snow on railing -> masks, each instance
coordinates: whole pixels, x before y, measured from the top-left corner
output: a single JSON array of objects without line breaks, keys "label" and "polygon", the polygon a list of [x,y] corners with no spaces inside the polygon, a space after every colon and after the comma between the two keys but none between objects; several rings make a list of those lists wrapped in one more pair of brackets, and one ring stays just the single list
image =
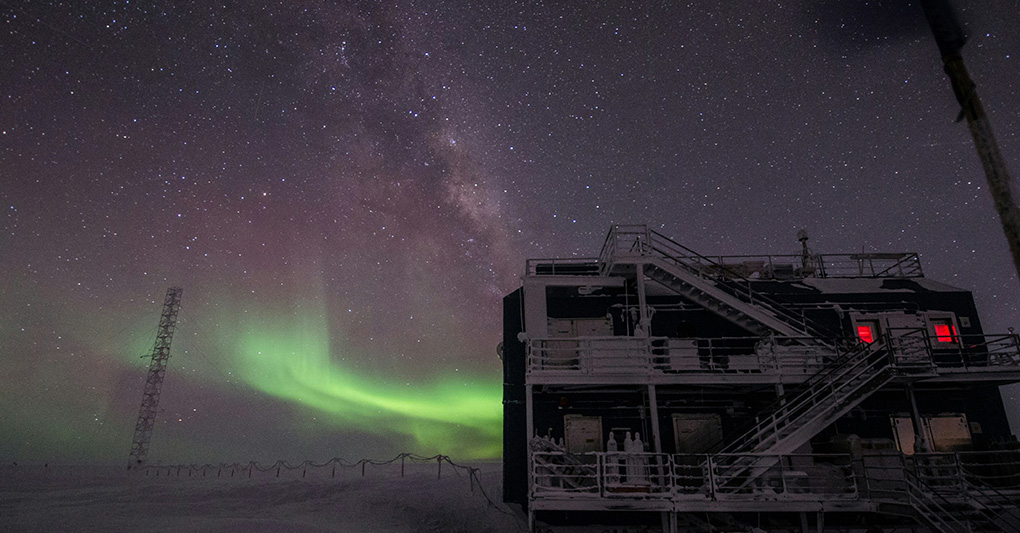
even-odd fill
[{"label": "snow on railing", "polygon": [[[709,372],[813,375],[843,353],[843,341],[832,342],[833,347],[808,345],[803,337],[767,337],[677,338],[655,337],[604,336],[600,337],[551,338],[529,339],[527,352],[528,372],[534,375],[588,375],[599,376]],[[1020,367],[1020,336],[1012,334],[934,336],[922,328],[894,329],[881,339],[890,346],[895,365],[904,368],[914,365],[929,366],[933,364],[941,372],[1016,370]]]},{"label": "snow on railing", "polygon": [[955,492],[967,492],[972,487],[982,487],[1013,492],[1020,491],[1020,450],[996,450],[998,451],[917,453],[904,458],[906,467],[925,483],[937,490]]},{"label": "snow on railing", "polygon": [[688,338],[607,336],[603,337],[547,338],[530,339],[528,346],[528,368],[531,373],[571,373],[592,374],[677,373],[690,371],[764,373],[780,372],[810,374],[822,368],[830,361],[838,356],[838,350],[819,346],[809,346],[796,341],[808,338],[790,337],[759,338],[755,337]]},{"label": "snow on railing", "polygon": [[[576,454],[561,452],[532,452],[533,495],[537,498],[653,498],[679,500],[757,500],[763,499],[824,501],[858,499],[854,469],[849,455],[829,454],[769,456],[758,454],[727,454],[705,455],[610,452],[592,452]],[[730,468],[749,459],[758,461],[767,459],[772,466],[748,479],[748,470]]]},{"label": "snow on railing", "polygon": [[541,258],[537,259],[527,259],[525,276],[596,276],[600,275],[598,259],[594,258],[550,258],[544,259]]},{"label": "snow on railing", "polygon": [[966,335],[953,334],[933,335],[923,328],[894,328],[889,331],[888,341],[893,347],[894,353],[901,354],[901,358],[910,358],[930,360],[943,371],[959,370],[963,371],[1020,366],[1020,337],[1013,333],[1004,334]]},{"label": "snow on railing", "polygon": [[1020,488],[1016,481],[1020,473],[1020,451],[1014,450],[945,453],[920,453],[909,456],[897,453],[865,454],[856,461],[862,477],[865,481],[862,491],[866,498],[877,501],[909,503],[919,518],[928,522],[941,531],[1020,531],[1020,515],[1016,503]]},{"label": "snow on railing", "polygon": [[707,278],[768,279],[789,279],[810,277],[829,278],[915,278],[924,277],[918,254],[910,252],[834,254],[808,254],[722,255],[703,255],[681,245],[664,235],[643,225],[617,225],[612,227],[599,256],[600,267],[603,273],[610,271],[615,258],[654,255],[656,251],[667,251],[669,255],[697,269]]},{"label": "snow on railing", "polygon": [[[908,476],[928,493],[942,494],[951,498],[975,498],[992,507],[997,501],[1005,506],[1020,493],[1020,450],[917,454],[910,456],[899,454],[867,454],[855,457],[848,454],[675,454],[604,452],[568,453],[560,451],[532,451],[532,495],[536,498],[565,499],[670,499],[676,501],[705,500],[774,500],[827,501],[869,499],[885,501],[900,501],[907,497]],[[771,465],[764,469],[733,468],[750,462]]]}]

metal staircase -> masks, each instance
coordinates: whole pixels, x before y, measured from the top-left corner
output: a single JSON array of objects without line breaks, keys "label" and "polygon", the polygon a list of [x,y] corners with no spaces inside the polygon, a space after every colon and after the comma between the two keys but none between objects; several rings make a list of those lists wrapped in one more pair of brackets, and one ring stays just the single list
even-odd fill
[{"label": "metal staircase", "polygon": [[732,463],[720,465],[718,477],[733,480],[731,484],[717,488],[723,491],[739,492],[745,489],[776,464],[779,456],[793,453],[812,437],[844,415],[873,393],[891,381],[896,375],[886,349],[882,345],[861,343],[832,362],[805,382],[803,390],[791,399],[777,403],[763,415],[756,418],[755,423],[737,438],[730,441],[719,451],[720,455],[732,457]]},{"label": "metal staircase", "polygon": [[[988,531],[1020,533],[1020,510],[1015,499],[1000,492],[994,488],[973,483],[963,471],[958,471],[953,475],[946,476],[940,472],[945,467],[936,463],[928,463],[922,458],[914,457],[913,470],[905,469],[905,481],[908,486],[906,491],[919,517],[923,519],[932,514],[929,508],[937,505],[947,511],[934,516],[937,520],[951,524],[955,529],[941,527],[940,531],[958,531],[979,532]],[[967,528],[962,530],[953,519]]]},{"label": "metal staircase", "polygon": [[927,484],[909,470],[904,470],[903,488],[909,507],[905,509],[903,505],[893,502],[885,502],[880,509],[891,514],[910,516],[938,533],[974,533],[997,532],[1014,533],[1020,530],[1016,514],[1016,507],[1014,503],[995,503],[990,491],[994,493],[994,489],[981,488],[965,481],[966,488],[961,492],[946,494]]},{"label": "metal staircase", "polygon": [[1008,496],[991,487],[978,486],[964,478],[965,492],[971,500],[971,505],[982,513],[984,519],[990,522],[1000,530],[1009,533],[1020,533],[1020,510],[1015,499]]},{"label": "metal staircase", "polygon": [[905,472],[904,486],[911,513],[909,514],[921,523],[927,525],[934,531],[941,533],[968,533],[976,531],[968,518],[960,514],[956,505],[925,487],[923,483],[909,472]]},{"label": "metal staircase", "polygon": [[679,294],[686,297],[698,305],[757,335],[767,336],[771,331],[787,337],[806,339],[821,339],[824,335],[800,317],[777,305],[773,305],[765,296],[748,289],[739,293],[731,286],[718,280],[703,278],[680,266],[682,263],[674,263],[662,258],[648,257],[643,265],[644,275]]},{"label": "metal staircase", "polygon": [[642,264],[642,274],[699,304],[706,309],[758,335],[766,335],[771,331],[787,337],[826,339],[837,337],[835,333],[798,314],[751,287],[751,282],[731,268],[705,257],[659,233],[644,226],[631,227],[617,226],[610,233],[599,260],[604,274],[611,272],[618,264]]},{"label": "metal staircase", "polygon": [[768,454],[787,454],[792,453],[816,434],[849,411],[874,392],[892,380],[895,375],[886,349],[883,345],[860,343],[848,352],[838,357],[804,383],[803,390],[793,398],[780,402],[767,414],[759,416],[752,427],[722,448],[719,453],[745,454],[749,453]]}]

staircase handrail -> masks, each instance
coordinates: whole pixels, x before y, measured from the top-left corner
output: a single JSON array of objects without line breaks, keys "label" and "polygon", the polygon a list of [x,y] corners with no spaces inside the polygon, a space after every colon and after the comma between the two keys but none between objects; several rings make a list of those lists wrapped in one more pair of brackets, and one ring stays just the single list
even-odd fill
[{"label": "staircase handrail", "polygon": [[[885,269],[873,275],[875,278],[883,277],[895,268],[901,266],[909,259],[913,262],[921,277],[923,277],[923,272],[921,269],[919,258],[917,252],[909,252],[903,254],[896,262]],[[900,268],[901,272],[902,268]]]},{"label": "staircase handrail", "polygon": [[[885,347],[861,342],[845,353],[835,359],[822,369],[804,382],[804,389],[792,398],[780,398],[761,411],[769,413],[763,417],[759,416],[743,426],[748,428],[735,439],[730,440],[718,453],[735,453],[755,435],[759,434],[770,426],[777,429],[796,415],[817,404],[818,397],[827,390],[833,393],[848,386],[851,379],[840,379],[863,363],[868,366],[861,371],[876,369],[876,373],[891,366],[888,352]],[[872,360],[871,355],[877,355]]]},{"label": "staircase handrail", "polygon": [[[846,360],[857,352],[864,343],[860,342],[841,354],[840,355],[837,341],[837,356],[802,383],[805,387],[810,388],[830,374],[836,369],[844,364]],[[742,437],[751,431],[758,423],[763,413],[772,413],[785,407],[791,400],[781,396],[760,410],[757,416],[737,427],[736,430]],[[714,451],[711,453],[722,453],[728,440],[724,438],[717,441],[708,449]]]},{"label": "staircase handrail", "polygon": [[717,272],[726,272],[726,276],[712,278],[718,288],[747,303],[760,305],[776,315],[781,320],[802,330],[810,336],[818,338],[828,338],[833,336],[826,333],[825,328],[813,323],[805,316],[792,312],[779,302],[751,288],[751,280],[727,266],[702,255],[656,231],[648,229],[648,252],[655,252],[661,257],[700,277],[704,277],[701,269],[695,269],[681,258],[685,255],[676,251],[682,251],[703,261]]},{"label": "staircase handrail", "polygon": [[729,267],[700,254],[662,234],[643,225],[614,225],[607,236],[599,257],[601,275],[607,275],[614,265],[620,243],[621,233],[633,236],[630,250],[640,255],[650,255],[655,254],[699,277],[704,277],[702,269],[693,268],[682,257],[696,257],[718,272],[727,272],[730,278],[738,278],[746,283],[746,287],[724,276],[712,279],[720,289],[747,303],[757,304],[768,309],[779,319],[790,325],[800,329],[810,337],[827,338],[834,335],[822,333],[826,329],[810,323],[806,316],[802,316],[792,312],[779,303],[751,288],[749,280]]},{"label": "staircase handrail", "polygon": [[[953,503],[934,490],[912,472],[904,468],[904,481],[909,503],[922,520],[928,520],[930,524],[943,533],[964,532],[968,533],[973,530],[969,525],[957,519],[955,514],[949,508]],[[937,517],[938,522],[934,522]]]},{"label": "staircase handrail", "polygon": [[[979,511],[983,514],[992,522],[998,525],[1005,530],[1003,523],[995,520],[1001,515],[994,512],[996,510],[1009,513],[1011,516],[1018,517],[1016,501],[993,487],[977,485],[968,479],[961,467],[961,476],[964,486],[965,493],[980,504]],[[1020,533],[1020,526],[1010,522],[1006,522],[1007,533],[1013,532]]]}]

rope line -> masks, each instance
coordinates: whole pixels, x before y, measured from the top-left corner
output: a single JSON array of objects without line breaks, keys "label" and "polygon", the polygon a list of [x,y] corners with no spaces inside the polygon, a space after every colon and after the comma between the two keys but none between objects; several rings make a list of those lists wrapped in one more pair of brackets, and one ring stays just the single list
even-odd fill
[{"label": "rope line", "polygon": [[189,476],[194,472],[201,472],[204,477],[206,470],[256,471],[261,473],[284,470],[290,471],[310,468],[339,467],[353,469],[367,465],[378,466],[389,465],[399,461],[410,460],[413,464],[436,463],[440,469],[440,477],[443,462],[448,464],[459,478],[462,470],[467,472],[473,494],[476,487],[487,502],[487,505],[506,515],[518,518],[517,514],[504,508],[488,495],[481,481],[480,469],[455,463],[449,456],[439,454],[431,456],[426,456],[410,453],[402,453],[388,460],[364,459],[352,462],[340,457],[334,457],[322,463],[306,460],[300,463],[292,464],[285,460],[279,460],[271,464],[264,465],[256,461],[212,464],[146,465],[136,468],[147,472],[155,470],[157,477],[163,470],[169,478],[174,471],[179,478],[181,472],[187,472]]}]

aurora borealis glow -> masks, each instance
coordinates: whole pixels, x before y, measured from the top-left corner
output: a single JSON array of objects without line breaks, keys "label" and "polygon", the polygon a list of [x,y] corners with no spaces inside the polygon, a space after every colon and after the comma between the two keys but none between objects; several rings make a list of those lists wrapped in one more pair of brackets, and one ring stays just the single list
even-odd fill
[{"label": "aurora borealis glow", "polygon": [[244,327],[239,337],[240,344],[234,352],[240,354],[237,368],[242,369],[241,378],[248,384],[270,395],[301,404],[330,416],[345,427],[366,431],[381,427],[397,435],[412,435],[416,445],[425,449],[443,449],[454,445],[459,453],[472,457],[495,457],[501,453],[499,438],[501,434],[501,385],[477,376],[465,376],[458,379],[444,378],[434,383],[422,383],[422,378],[415,378],[416,388],[405,387],[384,378],[371,379],[351,372],[331,360],[330,353],[346,353],[345,347],[332,342],[328,335],[328,326],[322,318],[299,318],[282,327],[272,325]]},{"label": "aurora borealis glow", "polygon": [[[1015,295],[1018,284],[966,127],[953,122],[958,111],[918,6],[907,2],[660,3],[640,2],[334,2],[326,0],[177,5],[171,2],[0,1],[5,23],[0,45],[0,461],[126,461],[160,307],[167,286],[185,288],[150,458],[169,462],[388,457],[400,452],[494,459],[500,452],[502,379],[495,348],[501,337],[501,297],[517,287],[527,257],[595,256],[612,223],[646,223],[705,254],[797,253],[796,230],[806,228],[817,252],[920,251],[927,276],[974,291],[986,332],[1001,332],[1020,323]],[[995,2],[962,10],[971,40],[963,52],[1014,175],[1020,172],[1020,116],[1016,114],[1020,29]],[[1007,410],[1018,420],[1012,389],[1006,389]]]}]

